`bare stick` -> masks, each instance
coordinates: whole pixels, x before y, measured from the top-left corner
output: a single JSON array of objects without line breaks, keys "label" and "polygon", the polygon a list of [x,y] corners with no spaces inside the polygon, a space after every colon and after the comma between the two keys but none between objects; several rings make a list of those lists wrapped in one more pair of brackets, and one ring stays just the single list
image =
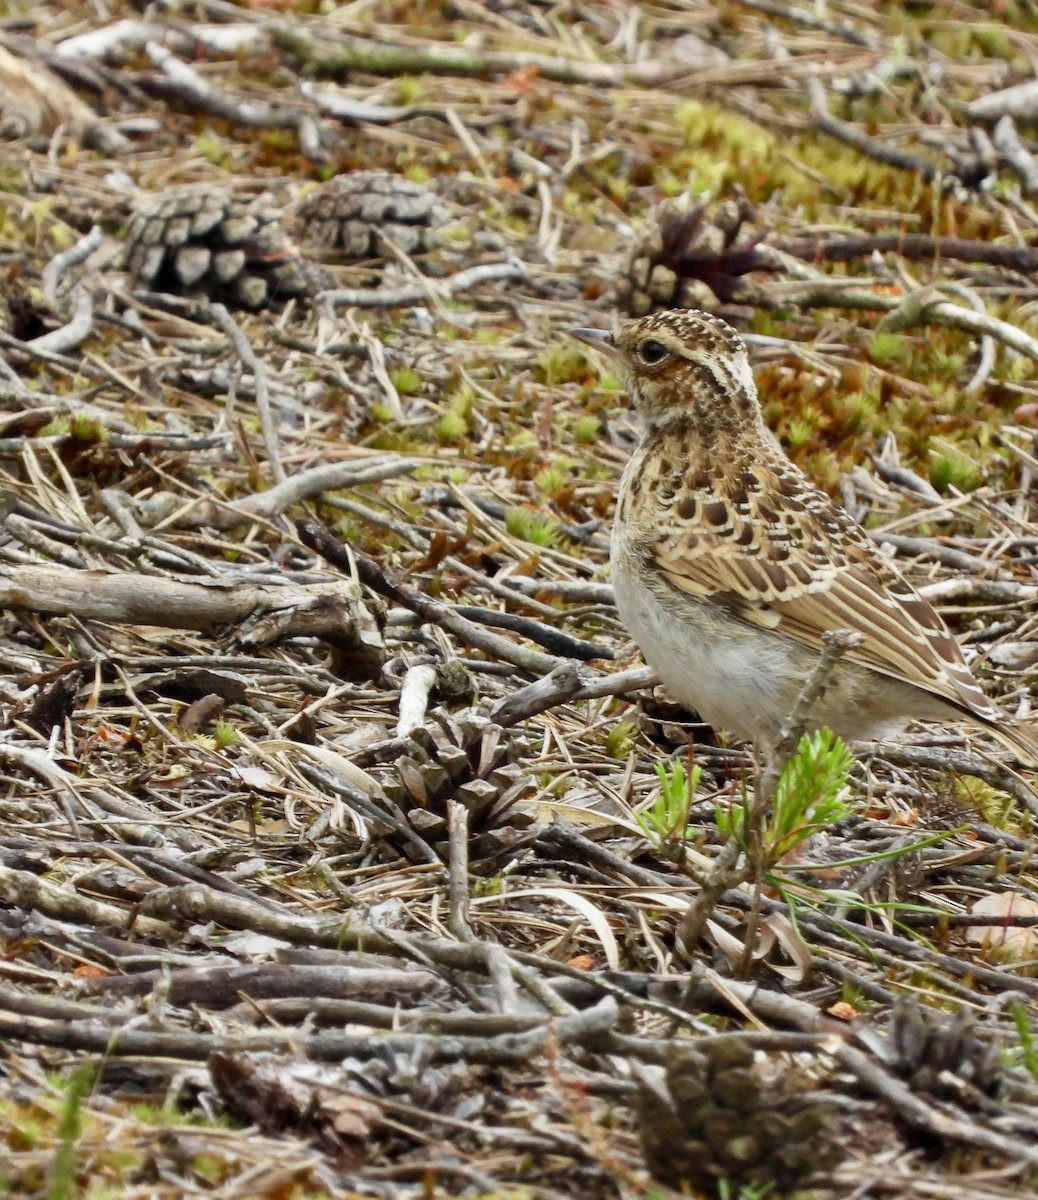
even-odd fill
[{"label": "bare stick", "polygon": [[[246,619],[270,621],[270,637],[315,636],[348,650],[370,642],[371,625],[366,618],[355,583],[339,579],[297,585],[288,580],[245,578],[191,582],[132,572],[97,572],[34,564],[0,565],[0,608],[56,615],[76,615],[82,619],[106,621],[117,625],[138,624],[211,631],[227,626],[239,629]],[[262,641],[263,629],[252,630],[252,641]]]},{"label": "bare stick", "polygon": [[69,248],[54,255],[44,268],[41,277],[41,281],[44,297],[50,305],[57,305],[58,287],[66,271],[83,262],[100,246],[102,238],[101,226],[94,225],[90,231]]},{"label": "bare stick", "polygon": [[310,113],[298,105],[276,105],[261,101],[248,100],[228,92],[217,90],[189,65],[155,42],[148,42],[145,47],[147,58],[163,73],[158,76],[139,74],[136,81],[142,89],[188,109],[213,115],[247,128],[281,128],[294,129],[299,137],[301,148],[312,160],[323,161],[326,156],[320,144],[319,128]]},{"label": "bare stick", "polygon": [[[1013,117],[1007,113],[998,120],[992,133],[992,142],[1010,168],[1019,177],[1025,195],[1032,195],[1038,191],[1038,164],[1019,136]],[[1026,251],[1033,247],[1025,247]]]},{"label": "bare stick", "polygon": [[212,318],[226,335],[240,361],[254,376],[257,408],[260,418],[265,448],[273,477],[277,484],[286,480],[286,473],[280,459],[280,451],[271,410],[268,378],[266,368],[254,351],[250,343],[223,304],[214,303],[209,307]]},{"label": "bare stick", "polygon": [[399,703],[399,715],[395,733],[396,738],[405,738],[424,724],[431,691],[436,681],[436,668],[427,664],[411,667],[406,671],[401,688]]},{"label": "bare stick", "polygon": [[468,832],[468,812],[464,805],[452,799],[447,801],[449,848],[449,870],[448,877],[449,899],[449,913],[448,924],[452,933],[461,940],[472,940],[473,934],[469,923]]},{"label": "bare stick", "polygon": [[804,83],[810,103],[812,118],[816,128],[876,161],[917,172],[923,180],[930,182],[937,176],[938,170],[929,160],[881,142],[863,132],[858,126],[834,117],[829,110],[823,86],[817,78],[809,77]]},{"label": "bare stick", "polygon": [[440,625],[469,645],[537,675],[547,674],[565,661],[530,649],[487,631],[454,612],[450,606],[432,599],[410,584],[392,578],[372,559],[357,551],[348,552],[342,543],[316,522],[302,519],[295,524],[301,540],[340,569],[351,571],[354,564],[361,579],[367,586],[418,614],[423,620]]},{"label": "bare stick", "polygon": [[505,729],[520,723],[539,713],[565,702],[579,692],[583,684],[580,671],[576,664],[567,662],[562,664],[540,679],[512,693],[496,705],[492,711],[491,719]]},{"label": "bare stick", "polygon": [[343,35],[332,40],[311,38],[296,25],[277,23],[270,26],[271,38],[277,47],[306,66],[311,74],[335,77],[356,71],[372,74],[391,75],[428,73],[484,77],[507,74],[532,68],[545,79],[610,87],[635,86],[655,87],[688,74],[690,69],[683,63],[648,61],[624,64],[571,60],[529,52],[500,52],[455,44],[399,45]]},{"label": "bare stick", "polygon": [[854,281],[828,277],[774,246],[758,246],[760,262],[771,269],[788,273],[798,282],[780,286],[783,300],[804,307],[834,307],[888,312],[880,327],[887,330],[905,329],[929,320],[979,336],[989,335],[1038,363],[1038,340],[1016,326],[985,313],[976,312],[945,300],[937,288],[926,287],[901,298],[855,286]]},{"label": "bare stick", "polygon": [[78,347],[93,331],[93,300],[88,290],[81,287],[76,291],[72,315],[65,325],[33,339],[26,343],[26,347],[36,352],[51,354],[64,354]]},{"label": "bare stick", "polygon": [[316,302],[331,306],[384,307],[399,307],[428,303],[430,299],[438,296],[449,298],[485,282],[494,281],[513,281],[527,278],[527,270],[517,259],[508,262],[484,264],[462,270],[442,281],[424,280],[420,283],[389,289],[333,289],[319,292],[315,298]]},{"label": "bare stick", "polygon": [[15,870],[0,866],[0,901],[7,905],[38,911],[57,919],[88,926],[96,926],[126,932],[133,926],[141,936],[156,937],[166,942],[175,942],[178,938],[176,931],[164,921],[142,916],[134,917],[132,910],[85,896],[59,887],[27,871]]}]

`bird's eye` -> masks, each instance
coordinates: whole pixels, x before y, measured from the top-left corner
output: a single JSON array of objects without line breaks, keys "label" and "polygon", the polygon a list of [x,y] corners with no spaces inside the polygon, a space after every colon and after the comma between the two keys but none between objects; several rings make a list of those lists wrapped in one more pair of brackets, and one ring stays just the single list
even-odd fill
[{"label": "bird's eye", "polygon": [[641,343],[639,347],[639,354],[642,360],[648,364],[656,364],[662,361],[666,357],[669,352],[665,346],[657,340],[650,339]]}]

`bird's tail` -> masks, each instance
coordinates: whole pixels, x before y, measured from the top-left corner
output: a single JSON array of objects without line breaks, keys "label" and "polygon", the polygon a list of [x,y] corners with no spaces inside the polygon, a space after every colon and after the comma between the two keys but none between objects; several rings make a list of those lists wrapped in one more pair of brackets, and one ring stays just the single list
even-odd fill
[{"label": "bird's tail", "polygon": [[1033,770],[1038,770],[1038,730],[1023,724],[1006,720],[998,722],[984,722],[984,726],[1001,744],[1014,753],[1023,765]]}]

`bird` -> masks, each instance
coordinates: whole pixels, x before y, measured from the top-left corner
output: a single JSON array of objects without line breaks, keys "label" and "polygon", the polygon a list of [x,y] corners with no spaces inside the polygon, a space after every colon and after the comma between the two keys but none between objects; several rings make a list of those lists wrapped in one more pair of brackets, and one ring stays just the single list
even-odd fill
[{"label": "bird", "polygon": [[585,328],[569,331],[616,363],[645,431],[621,478],[611,540],[611,572],[620,620],[673,697],[709,724],[768,750],[776,747],[791,709],[818,661],[830,631],[860,635],[838,660],[810,712],[806,729],[826,727],[847,742],[894,738],[909,720],[966,720],[988,731],[1029,766],[1038,766],[1038,735],[992,703],[980,688],[945,622],[855,521],[789,459],[765,424],[744,340],[714,314],[684,309],[658,312],[620,325],[615,332]]}]

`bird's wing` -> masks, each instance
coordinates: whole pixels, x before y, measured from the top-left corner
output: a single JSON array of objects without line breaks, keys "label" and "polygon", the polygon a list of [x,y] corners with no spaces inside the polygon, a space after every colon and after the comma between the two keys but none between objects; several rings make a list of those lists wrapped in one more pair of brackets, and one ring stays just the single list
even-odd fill
[{"label": "bird's wing", "polygon": [[862,645],[848,652],[847,659],[918,687],[984,721],[997,722],[1005,718],[976,685],[957,644],[940,617],[883,556],[855,522],[790,466],[756,463],[732,468],[720,481],[701,474],[678,489],[669,508],[665,531],[650,545],[650,558],[669,584],[684,592],[728,605],[744,619],[820,649],[825,631],[844,629],[864,635]]}]

